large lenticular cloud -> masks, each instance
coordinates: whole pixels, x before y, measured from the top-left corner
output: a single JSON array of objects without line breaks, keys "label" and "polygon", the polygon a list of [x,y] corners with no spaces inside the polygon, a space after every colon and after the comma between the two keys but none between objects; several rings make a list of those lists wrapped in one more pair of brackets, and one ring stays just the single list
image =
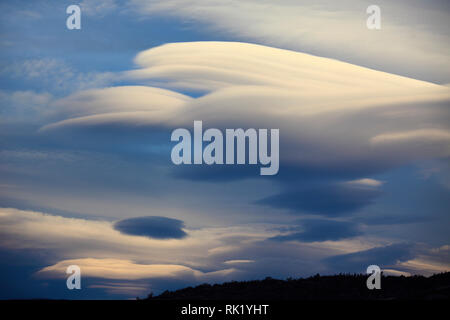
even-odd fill
[{"label": "large lenticular cloud", "polygon": [[[191,127],[194,120],[202,120],[207,127],[279,128],[281,143],[280,160],[282,166],[333,171],[354,170],[361,176],[416,160],[450,156],[449,104],[450,92],[448,87],[377,71],[334,60],[291,51],[251,44],[232,42],[193,42],[168,44],[141,52],[134,60],[140,68],[125,73],[125,77],[146,85],[107,88],[77,93],[55,103],[59,111],[54,117],[55,121],[44,126],[41,131],[92,126],[100,128],[105,125],[120,125],[131,130],[136,126]],[[192,98],[177,92],[203,92],[199,98]],[[133,96],[133,100],[128,100],[126,96]]]}]

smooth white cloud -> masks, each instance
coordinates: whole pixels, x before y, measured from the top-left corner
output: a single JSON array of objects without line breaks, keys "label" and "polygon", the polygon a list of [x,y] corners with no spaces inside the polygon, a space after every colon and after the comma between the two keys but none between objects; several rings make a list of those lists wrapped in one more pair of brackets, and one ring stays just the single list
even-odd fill
[{"label": "smooth white cloud", "polygon": [[51,116],[54,119],[64,119],[59,122],[44,126],[41,130],[53,129],[60,127],[74,125],[93,125],[105,123],[127,123],[131,125],[155,125],[161,123],[166,123],[170,121],[172,115],[178,113],[191,99],[190,97],[168,90],[143,86],[120,86],[108,88],[89,90],[78,92],[63,99],[58,100],[51,104],[54,111]]},{"label": "smooth white cloud", "polygon": [[[450,153],[450,141],[446,138],[450,133],[448,120],[450,91],[448,87],[377,71],[338,61],[292,51],[245,43],[225,42],[194,42],[168,44],[141,52],[135,59],[140,68],[124,74],[128,78],[176,90],[202,90],[207,94],[193,99],[172,92],[142,87],[120,87],[80,93],[57,102],[67,119],[47,125],[44,129],[64,127],[91,126],[121,123],[125,126],[146,125],[162,125],[169,128],[180,127],[191,127],[194,120],[202,120],[205,127],[279,128],[281,140],[281,163],[302,167],[326,167],[335,169],[353,167],[386,168],[420,159],[449,157]],[[432,146],[421,142],[434,136]],[[395,139],[395,145],[377,142]],[[127,93],[134,98],[127,101],[116,97],[126,97]],[[171,97],[160,100],[161,94]],[[403,132],[399,137],[397,132]]]},{"label": "smooth white cloud", "polygon": [[424,1],[396,1],[380,0],[376,3],[381,9],[381,30],[369,30],[366,26],[366,21],[369,16],[366,12],[367,7],[374,3],[355,0],[336,1],[330,0],[321,0],[312,2],[307,0],[241,0],[237,1],[203,0],[169,0],[163,1],[149,0],[132,0],[137,14],[147,16],[161,15],[175,17],[189,23],[201,24],[209,28],[211,32],[219,32],[239,41],[253,42],[315,54],[363,65],[390,72],[443,83],[449,81],[450,75],[448,68],[441,68],[449,64],[450,55],[448,21],[450,13],[448,4],[440,0]]},{"label": "smooth white cloud", "polygon": [[414,130],[403,132],[399,132],[383,134],[374,137],[370,140],[374,144],[380,144],[384,143],[388,144],[393,143],[401,143],[405,141],[417,141],[421,140],[425,143],[429,143],[435,141],[450,141],[450,132],[445,130],[433,129],[420,129],[418,130]]},{"label": "smooth white cloud", "polygon": [[206,273],[182,265],[166,264],[138,264],[129,260],[117,259],[106,259],[85,258],[81,259],[72,259],[61,261],[53,265],[43,268],[36,275],[51,278],[67,278],[66,270],[68,266],[73,265],[79,266],[83,273],[83,277],[90,277],[108,279],[137,280],[141,279],[162,278],[176,278],[180,279],[193,278],[201,281],[213,276],[225,276],[233,272],[233,269],[229,269]]},{"label": "smooth white cloud", "polygon": [[347,184],[358,186],[366,187],[370,187],[374,188],[379,187],[385,182],[377,180],[368,178],[362,178],[364,179],[360,179],[349,181],[348,180]]}]

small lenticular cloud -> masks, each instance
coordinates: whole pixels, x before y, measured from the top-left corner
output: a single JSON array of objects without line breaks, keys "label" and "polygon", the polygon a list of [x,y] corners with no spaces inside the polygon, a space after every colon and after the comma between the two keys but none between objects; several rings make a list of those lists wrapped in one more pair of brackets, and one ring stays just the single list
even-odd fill
[{"label": "small lenticular cloud", "polygon": [[147,216],[143,217],[140,217],[125,219],[118,221],[114,224],[114,228],[124,234],[138,236],[144,236],[149,238],[162,239],[180,239],[186,237],[187,233],[181,229],[184,227],[184,222],[180,220],[165,217],[155,216]]}]

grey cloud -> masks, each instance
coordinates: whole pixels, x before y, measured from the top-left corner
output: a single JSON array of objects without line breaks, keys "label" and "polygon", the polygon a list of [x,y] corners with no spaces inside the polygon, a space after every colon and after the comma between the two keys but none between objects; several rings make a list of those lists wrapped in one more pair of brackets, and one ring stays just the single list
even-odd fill
[{"label": "grey cloud", "polygon": [[159,239],[180,239],[186,237],[187,233],[182,230],[185,224],[181,220],[164,217],[154,216],[148,216],[144,217],[141,217],[125,219],[118,221],[113,225],[115,229],[125,234],[132,235],[142,236]]},{"label": "grey cloud", "polygon": [[373,202],[373,200],[381,194],[381,190],[370,188],[364,188],[347,185],[331,184],[333,185],[327,185],[307,188],[303,187],[293,191],[290,190],[276,195],[265,198],[257,202],[258,204],[270,206],[270,207],[287,209],[293,212],[305,212],[328,216],[335,216],[344,215],[353,212],[366,206]]},{"label": "grey cloud", "polygon": [[330,240],[334,241],[354,237],[362,234],[358,224],[352,222],[327,220],[321,219],[309,219],[301,221],[301,227],[297,227],[296,229],[302,229],[301,231],[288,233],[290,234],[276,236],[270,239],[278,241],[301,241],[306,242],[325,241]]},{"label": "grey cloud", "polygon": [[344,272],[364,273],[369,265],[379,265],[381,268],[394,265],[399,262],[410,260],[415,257],[414,245],[407,243],[399,243],[381,247],[376,247],[368,250],[347,254],[334,256],[324,259],[324,263],[335,273]]}]

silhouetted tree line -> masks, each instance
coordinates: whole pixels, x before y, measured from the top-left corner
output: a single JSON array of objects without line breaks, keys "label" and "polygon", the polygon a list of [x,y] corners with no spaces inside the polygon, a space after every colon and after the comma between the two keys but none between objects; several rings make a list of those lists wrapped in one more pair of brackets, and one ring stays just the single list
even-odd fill
[{"label": "silhouetted tree line", "polygon": [[194,287],[189,287],[174,291],[166,291],[157,296],[149,295],[147,299],[152,300],[182,300],[186,299],[193,300],[362,300],[419,299],[421,300],[450,299],[450,272],[433,275],[429,277],[419,276],[381,276],[381,289],[369,290],[366,285],[368,275],[360,274],[342,274],[330,276],[323,276],[317,275],[307,278],[279,280],[268,277],[264,280],[246,281],[234,281],[221,284],[204,284]]}]

